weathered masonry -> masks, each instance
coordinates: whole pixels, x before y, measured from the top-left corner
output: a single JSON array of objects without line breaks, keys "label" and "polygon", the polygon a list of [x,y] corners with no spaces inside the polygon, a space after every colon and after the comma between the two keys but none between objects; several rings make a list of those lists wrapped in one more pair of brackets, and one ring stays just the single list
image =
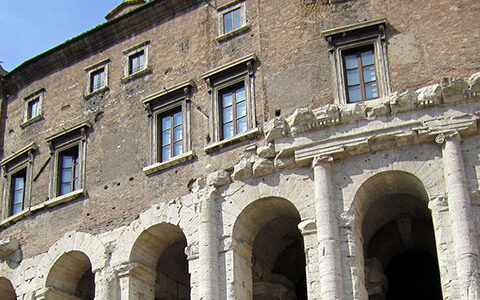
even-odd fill
[{"label": "weathered masonry", "polygon": [[278,0],[221,0],[213,1],[181,0],[123,1],[107,15],[107,22],[27,61],[10,72],[0,72],[1,144],[0,298],[8,300],[84,300],[285,299],[364,300],[417,299],[480,299],[480,141],[479,137],[480,103],[480,4],[474,1]]}]

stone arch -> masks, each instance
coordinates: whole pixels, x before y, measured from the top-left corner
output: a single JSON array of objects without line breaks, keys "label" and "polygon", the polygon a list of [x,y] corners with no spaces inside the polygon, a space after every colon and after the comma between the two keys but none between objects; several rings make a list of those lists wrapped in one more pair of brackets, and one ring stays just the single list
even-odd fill
[{"label": "stone arch", "polygon": [[[354,208],[357,227],[358,240],[363,242],[364,271],[367,291],[371,300],[396,299],[392,293],[393,287],[400,284],[394,275],[401,269],[397,266],[406,263],[405,257],[414,260],[423,255],[429,254],[435,263],[428,266],[413,265],[417,274],[422,272],[423,268],[431,268],[428,272],[439,278],[427,288],[418,289],[417,293],[422,293],[426,290],[430,289],[434,299],[441,299],[440,283],[436,251],[436,246],[431,214],[428,208],[429,196],[422,181],[411,173],[403,171],[385,171],[372,176],[362,183],[355,194]],[[397,263],[403,256],[402,264]]]},{"label": "stone arch", "polygon": [[45,296],[46,299],[55,300],[66,299],[93,300],[95,295],[95,284],[94,275],[92,271],[92,266],[89,258],[85,253],[78,251],[70,251],[58,258],[50,269],[46,278],[46,283],[47,293]]},{"label": "stone arch", "polygon": [[185,235],[179,226],[164,222],[152,226],[143,231],[136,240],[132,248],[130,255],[130,261],[133,267],[130,281],[140,280],[145,288],[142,292],[145,299],[172,299],[179,300],[190,299],[190,275],[188,269],[187,255],[185,253],[187,242]]},{"label": "stone arch", "polygon": [[293,203],[283,198],[277,197],[265,197],[257,200],[249,204],[239,215],[234,223],[232,239],[233,253],[234,281],[237,297],[244,299],[301,299],[306,298],[305,259],[303,238],[297,226],[301,221],[300,214]]},{"label": "stone arch", "polygon": [[15,300],[17,299],[15,291],[11,281],[4,277],[0,277],[0,295],[2,295],[2,299],[7,300]]}]

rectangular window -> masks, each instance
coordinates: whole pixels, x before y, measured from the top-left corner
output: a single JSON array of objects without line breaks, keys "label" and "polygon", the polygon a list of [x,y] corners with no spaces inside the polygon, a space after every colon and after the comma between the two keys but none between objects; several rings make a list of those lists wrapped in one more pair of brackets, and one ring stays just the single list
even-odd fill
[{"label": "rectangular window", "polygon": [[247,112],[244,82],[228,89],[220,91],[220,100],[222,128],[222,139],[226,139],[247,131]]},{"label": "rectangular window", "polygon": [[41,98],[37,97],[28,102],[27,119],[29,120],[34,118],[40,115],[40,99]]},{"label": "rectangular window", "polygon": [[16,173],[11,176],[11,200],[10,215],[14,215],[20,213],[24,208],[25,191],[26,183],[26,168]]},{"label": "rectangular window", "polygon": [[361,49],[357,49],[354,51],[344,52],[343,56],[347,93],[347,103],[352,103],[377,98],[379,97],[377,81],[374,58],[374,50],[370,48],[365,48]]},{"label": "rectangular window", "polygon": [[100,69],[94,71],[90,73],[90,92],[92,93],[104,87],[105,85],[105,70],[104,68],[100,68]]},{"label": "rectangular window", "polygon": [[176,111],[164,114],[158,116],[159,139],[158,139],[161,143],[158,156],[161,162],[164,162],[183,153],[183,121],[181,109]]},{"label": "rectangular window", "polygon": [[144,49],[140,51],[135,53],[129,56],[129,60],[128,73],[130,75],[140,71],[144,69],[145,67],[145,54]]},{"label": "rectangular window", "polygon": [[242,27],[241,7],[239,7],[224,14],[223,15],[223,30],[224,28],[223,34],[226,34]]},{"label": "rectangular window", "polygon": [[60,152],[59,159],[59,182],[58,186],[59,188],[58,195],[64,195],[78,189],[79,168],[78,159],[78,146],[76,146],[71,148],[64,151]]}]

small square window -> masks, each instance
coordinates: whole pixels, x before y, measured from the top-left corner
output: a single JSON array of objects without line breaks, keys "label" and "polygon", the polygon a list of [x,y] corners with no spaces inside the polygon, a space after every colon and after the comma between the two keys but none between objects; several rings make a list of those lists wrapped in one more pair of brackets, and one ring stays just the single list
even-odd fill
[{"label": "small square window", "polygon": [[49,193],[50,199],[84,190],[85,178],[86,144],[87,136],[86,131],[90,126],[90,122],[83,122],[65,131],[52,136],[47,139],[51,149],[52,155],[52,172]]},{"label": "small square window", "polygon": [[27,119],[29,120],[34,118],[40,115],[40,97],[35,97],[35,98],[29,101],[27,105],[28,106],[27,113]]},{"label": "small square window", "polygon": [[105,70],[104,68],[100,68],[100,69],[94,71],[90,73],[90,93],[92,93],[105,87]]},{"label": "small square window", "polygon": [[129,65],[128,69],[129,71],[129,75],[136,73],[144,69],[145,67],[145,54],[144,49],[140,51],[135,53],[129,56]]},{"label": "small square window", "polygon": [[88,98],[92,95],[97,93],[108,89],[108,68],[109,58],[99,62],[85,68],[87,76],[87,88],[85,93],[85,97]]},{"label": "small square window", "polygon": [[163,114],[159,114],[157,119],[158,125],[158,135],[159,133],[158,141],[160,141],[160,144],[158,148],[158,157],[160,160],[160,162],[164,162],[179,155],[183,154],[183,119],[182,112],[180,106],[178,108],[172,111]]},{"label": "small square window", "polygon": [[4,173],[4,201],[2,207],[2,217],[5,218],[18,214],[29,208],[30,204],[31,175],[33,163],[33,154],[37,147],[34,142],[6,158],[1,163]]},{"label": "small square window", "polygon": [[335,86],[335,98],[338,103],[353,103],[388,96],[391,90],[387,56],[387,46],[385,34],[385,28],[387,24],[386,19],[374,19],[376,20],[367,21],[324,31],[322,33],[328,41],[334,75]]},{"label": "small square window", "polygon": [[30,95],[25,98],[25,109],[23,122],[20,127],[24,127],[32,123],[41,119],[42,113],[42,106],[45,90],[46,89],[41,89]]},{"label": "small square window", "polygon": [[223,14],[223,34],[226,34],[232,31],[239,29],[242,25],[241,7],[239,7],[235,9],[230,11]]}]

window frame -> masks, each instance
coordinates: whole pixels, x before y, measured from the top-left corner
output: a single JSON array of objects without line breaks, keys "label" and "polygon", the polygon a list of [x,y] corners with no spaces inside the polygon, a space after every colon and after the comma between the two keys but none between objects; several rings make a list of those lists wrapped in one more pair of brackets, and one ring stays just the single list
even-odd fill
[{"label": "window frame", "polygon": [[[205,147],[205,151],[209,152],[227,145],[241,140],[250,138],[258,133],[258,129],[256,123],[255,100],[254,93],[255,89],[254,82],[254,62],[258,60],[254,54],[251,54],[214,69],[202,75],[207,85],[211,97],[210,106],[209,131],[210,143]],[[221,114],[220,96],[222,91],[242,83],[242,81],[245,88],[245,92],[247,128],[246,131],[225,139],[222,134],[223,120]]]},{"label": "window frame", "polygon": [[[346,100],[347,103],[356,103],[375,99],[379,98],[380,93],[378,85],[378,77],[376,69],[375,60],[375,52],[373,47],[366,46],[368,47],[356,48],[349,51],[344,51],[342,54],[342,60],[344,71],[345,84]],[[350,98],[349,87],[353,85],[349,85],[347,76],[348,70],[354,70],[352,69],[348,69],[346,65],[345,60],[348,55],[356,55],[357,65],[358,73],[358,77],[359,83],[354,85],[360,86],[361,95],[361,99],[353,102]],[[375,81],[366,81],[363,74],[364,67],[369,67],[374,66],[375,77]],[[361,61],[361,54],[371,50],[373,53],[373,64],[371,64],[364,66]],[[377,89],[377,97],[369,98],[367,96],[366,87],[367,83],[375,82]]]},{"label": "window frame", "polygon": [[[193,80],[189,80],[178,84],[146,97],[143,102],[148,113],[150,131],[150,164],[142,170],[148,175],[192,159],[195,155],[191,149],[191,91],[194,86]],[[179,111],[182,113],[182,153],[163,162],[160,149],[162,147],[161,136],[161,126],[159,126],[159,120],[161,117]]]},{"label": "window frame", "polygon": [[[222,41],[241,34],[249,30],[250,26],[247,19],[246,4],[244,0],[236,0],[221,6],[217,8],[218,19],[217,22],[218,32],[217,41]],[[234,12],[236,10],[240,10],[240,27],[234,29],[233,26],[234,22],[232,17],[232,30],[228,32],[225,32],[225,25],[224,21],[225,15],[229,14]]]},{"label": "window frame", "polygon": [[[85,98],[88,98],[94,95],[105,91],[109,89],[109,71],[108,73],[110,59],[108,58],[89,66],[85,68],[86,74],[86,83]],[[97,89],[93,90],[93,85],[92,81],[95,74],[101,71],[103,69],[104,77],[104,82],[103,86]]]},{"label": "window frame", "polygon": [[[142,42],[126,49],[121,52],[124,54],[124,75],[121,81],[125,83],[137,77],[151,72],[151,69],[149,63],[149,49],[150,41],[149,40]],[[144,64],[143,68],[138,70],[134,72],[131,72],[130,67],[131,60],[133,56],[137,55],[143,51],[144,60]]]},{"label": "window frame", "polygon": [[[3,186],[3,190],[2,219],[13,217],[20,215],[29,209],[31,205],[32,174],[33,170],[34,153],[37,148],[36,143],[32,143],[21,149],[15,153],[9,156],[0,162],[2,168],[4,181]],[[12,182],[15,175],[25,170],[25,176],[23,200],[21,212],[14,214],[12,210],[13,204],[13,189]]]},{"label": "window frame", "polygon": [[[30,124],[40,120],[43,118],[43,102],[45,90],[46,89],[42,88],[24,98],[25,105],[23,121],[21,125],[22,128]],[[31,117],[29,113],[31,103],[33,102],[37,102],[38,100],[38,114],[32,117]]]},{"label": "window frame", "polygon": [[[77,196],[84,193],[86,177],[86,158],[87,136],[87,129],[91,127],[90,122],[86,121],[72,127],[64,131],[47,138],[47,142],[49,143],[51,155],[51,173],[49,185],[49,199],[51,200],[57,198],[64,197],[68,198]],[[73,190],[65,194],[61,194],[60,189],[60,170],[61,164],[60,160],[63,153],[77,147],[78,165],[78,185],[75,190]]]},{"label": "window frame", "polygon": [[364,101],[373,100],[371,99],[353,102],[348,102],[347,84],[344,57],[346,53],[366,48],[371,48],[374,52],[374,61],[378,94],[378,97],[374,99],[387,97],[391,92],[390,76],[388,63],[387,46],[385,31],[388,23],[385,18],[381,18],[327,30],[322,32],[328,43],[334,83],[334,96],[337,104],[352,104]]}]

